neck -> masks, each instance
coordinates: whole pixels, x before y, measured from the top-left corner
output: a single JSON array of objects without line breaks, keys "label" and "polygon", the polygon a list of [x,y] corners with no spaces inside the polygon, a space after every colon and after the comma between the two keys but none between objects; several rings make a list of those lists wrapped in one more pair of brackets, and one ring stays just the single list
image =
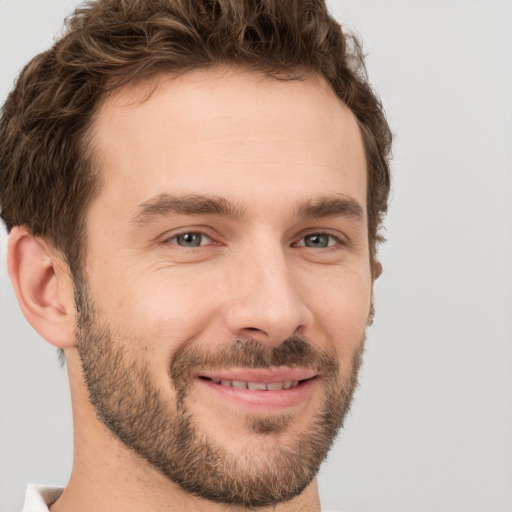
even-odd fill
[{"label": "neck", "polygon": [[[171,482],[162,482],[160,475],[155,475],[154,479],[139,480],[135,481],[125,475],[120,476],[104,469],[97,471],[84,471],[84,468],[74,468],[70,481],[60,498],[50,508],[51,512],[88,512],[92,509],[96,512],[139,512],[143,510],[147,512],[169,512],[173,511],[202,512],[226,512],[227,504],[217,503],[202,499],[187,493],[178,488]],[[301,495],[287,502],[267,507],[258,508],[258,512],[320,512],[320,505],[316,481],[313,481]],[[245,512],[249,509],[243,505],[237,506],[229,505],[230,512]]]},{"label": "neck", "polygon": [[[74,441],[74,454],[73,469],[69,482],[60,498],[50,508],[51,512],[84,512],[92,510],[96,512],[162,512],[166,511],[209,512],[226,511],[227,505],[223,503],[215,503],[188,493],[172,482],[118,440],[97,418],[81,379],[76,377],[78,373],[71,370],[74,364],[71,357],[67,357],[73,403]],[[316,479],[300,495],[284,503],[258,508],[258,512],[320,512],[320,505]],[[247,507],[243,505],[237,506],[229,505],[230,512],[246,511]]]}]

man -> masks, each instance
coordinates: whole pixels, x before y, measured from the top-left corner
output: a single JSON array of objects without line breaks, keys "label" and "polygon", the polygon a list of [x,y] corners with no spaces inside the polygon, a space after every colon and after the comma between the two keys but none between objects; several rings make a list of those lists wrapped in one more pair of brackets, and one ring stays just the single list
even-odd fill
[{"label": "man", "polygon": [[366,80],[358,43],[344,35],[321,1],[266,1],[104,0],[87,4],[75,12],[63,37],[24,68],[4,107],[0,129],[1,215],[9,231],[8,268],[21,308],[31,325],[50,343],[63,351],[70,379],[75,437],[74,468],[64,491],[29,488],[27,506],[52,511],[247,510],[320,511],[316,474],[343,421],[355,388],[367,326],[373,316],[372,287],[381,270],[375,251],[389,191],[390,133],[381,106]]}]

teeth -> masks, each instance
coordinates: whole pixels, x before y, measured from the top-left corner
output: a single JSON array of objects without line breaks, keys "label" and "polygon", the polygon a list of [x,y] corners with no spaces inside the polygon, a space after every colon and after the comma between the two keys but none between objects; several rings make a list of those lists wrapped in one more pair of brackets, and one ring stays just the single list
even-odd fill
[{"label": "teeth", "polygon": [[264,383],[258,383],[248,382],[247,385],[248,389],[253,390],[266,390],[266,384]]},{"label": "teeth", "polygon": [[223,386],[232,387],[241,389],[258,390],[273,390],[277,391],[278,390],[289,389],[293,387],[298,386],[299,380],[291,381],[278,382],[272,383],[250,382],[224,379],[220,380],[211,379],[214,383],[219,384]]}]

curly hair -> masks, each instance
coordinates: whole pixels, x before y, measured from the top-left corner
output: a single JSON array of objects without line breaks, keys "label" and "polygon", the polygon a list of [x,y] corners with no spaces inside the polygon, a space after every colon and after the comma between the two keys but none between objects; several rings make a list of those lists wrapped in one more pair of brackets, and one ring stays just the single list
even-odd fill
[{"label": "curly hair", "polygon": [[45,237],[64,254],[72,272],[79,270],[83,251],[84,223],[88,206],[101,186],[101,175],[88,136],[94,113],[105,97],[127,84],[148,79],[163,73],[181,73],[197,69],[206,69],[220,64],[259,72],[276,79],[295,80],[312,73],[322,76],[357,118],[365,145],[368,179],[368,234],[372,260],[378,243],[382,240],[380,230],[387,207],[390,185],[389,161],[392,137],[381,103],[368,82],[361,45],[356,37],[343,32],[340,25],[329,15],[324,0],[96,0],[80,5],[66,21],[66,28],[61,38],[48,50],[34,57],[21,72],[1,111],[0,122],[0,193],[1,215],[9,232],[13,226],[25,225],[34,236]]}]

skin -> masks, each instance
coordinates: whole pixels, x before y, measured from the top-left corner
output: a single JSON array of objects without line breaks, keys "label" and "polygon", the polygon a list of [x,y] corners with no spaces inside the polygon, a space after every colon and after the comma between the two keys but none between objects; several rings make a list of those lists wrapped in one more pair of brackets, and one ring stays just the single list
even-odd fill
[{"label": "skin", "polygon": [[[373,272],[370,264],[366,212],[366,169],[363,145],[356,119],[322,79],[312,76],[302,81],[278,81],[247,72],[217,69],[184,74],[178,77],[163,76],[150,83],[124,89],[105,101],[96,114],[91,133],[101,171],[102,187],[87,213],[85,274],[90,296],[101,318],[123,337],[124,349],[150,367],[154,384],[169,404],[176,403],[176,392],[169,382],[169,362],[178,350],[192,346],[215,351],[235,338],[250,338],[271,347],[292,336],[303,336],[338,359],[341,380],[351,378],[353,357],[362,347],[372,299]],[[75,442],[74,470],[62,497],[50,508],[54,512],[162,510],[219,511],[228,507],[187,494],[127,448],[98,419],[87,392],[76,347],[74,328],[76,321],[72,282],[62,257],[45,241],[33,238],[21,227],[11,233],[9,251],[11,276],[24,313],[32,324],[51,343],[65,349],[72,395]],[[289,405],[229,400],[221,393],[213,393],[197,379],[191,379],[187,397],[189,410],[202,430],[233,456],[245,451],[250,454],[250,464],[263,467],[269,455],[309,426],[319,412],[324,390],[320,375],[298,401]],[[165,194],[222,198],[244,215],[162,212],[157,215],[143,215],[144,206]],[[292,418],[285,430],[269,436],[255,436],[246,423],[246,417],[263,418],[284,413]],[[300,496],[267,510],[320,511],[315,479]],[[341,211],[308,215],[304,205],[335,204],[340,201],[361,207],[361,216]],[[199,247],[182,247],[179,234],[203,232]],[[314,234],[326,235],[327,247],[308,247]]]}]

